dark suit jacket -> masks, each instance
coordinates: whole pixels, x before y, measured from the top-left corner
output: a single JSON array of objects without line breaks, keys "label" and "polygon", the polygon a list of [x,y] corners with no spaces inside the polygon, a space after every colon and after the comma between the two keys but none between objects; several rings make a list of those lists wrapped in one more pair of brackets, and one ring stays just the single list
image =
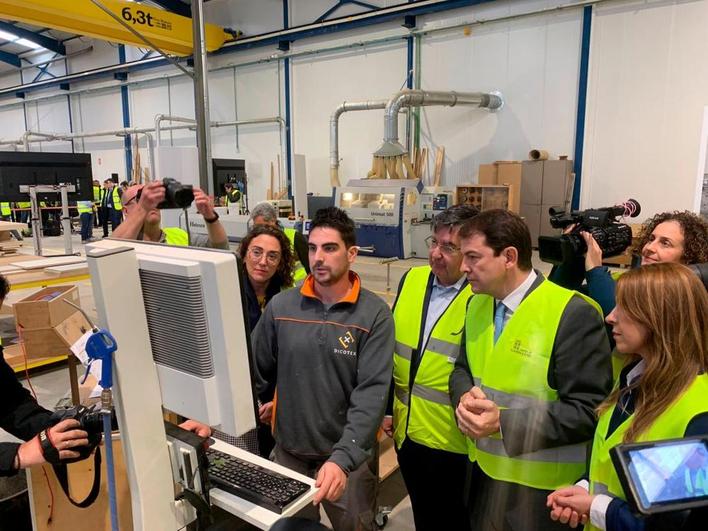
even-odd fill
[{"label": "dark suit jacket", "polygon": [[[592,306],[579,296],[574,296],[565,308],[558,327],[551,355],[547,377],[548,386],[558,391],[559,400],[551,403],[546,407],[502,410],[500,417],[501,430],[506,451],[511,457],[541,449],[592,441],[596,422],[595,407],[610,393],[612,382],[611,353],[602,318]],[[453,407],[457,407],[461,396],[475,385],[464,348],[457,360],[450,378],[450,394]],[[536,505],[545,497],[545,493],[526,487],[515,486],[486,477],[480,481],[494,483],[498,487],[510,486],[508,496],[494,497],[498,500],[506,498],[510,504],[523,498],[517,491],[532,490],[539,494],[531,493],[528,502]],[[525,519],[526,529],[551,529],[551,523],[544,501],[538,511],[538,526],[529,523],[536,517],[530,516]],[[538,277],[524,297],[539,286],[544,277],[538,272]],[[513,525],[509,527],[502,525],[498,528],[515,529]],[[477,476],[484,476],[483,472],[477,469]]]}]

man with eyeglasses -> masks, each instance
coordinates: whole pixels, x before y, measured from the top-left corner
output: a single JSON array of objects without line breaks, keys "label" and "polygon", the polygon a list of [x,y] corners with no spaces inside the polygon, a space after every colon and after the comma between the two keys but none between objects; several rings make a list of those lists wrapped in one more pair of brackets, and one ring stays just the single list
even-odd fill
[{"label": "man with eyeglasses", "polygon": [[464,323],[466,306],[472,294],[467,281],[460,269],[462,257],[458,232],[462,223],[478,214],[477,208],[460,205],[451,207],[435,216],[432,222],[432,235],[427,238],[429,265],[411,268],[401,280],[393,311],[396,334],[394,365],[393,417],[386,416],[382,427],[387,434],[394,437],[401,471],[410,496],[416,529],[420,531],[443,529],[466,530],[468,525],[464,494],[467,442],[456,423],[454,410],[450,403],[448,381],[461,347],[461,333]]},{"label": "man with eyeglasses", "polygon": [[165,198],[165,188],[161,181],[154,181],[145,185],[136,185],[128,187],[122,194],[124,221],[113,231],[113,237],[123,239],[129,239],[156,242],[179,246],[208,247],[229,250],[228,238],[217,213],[214,209],[213,201],[199,188],[194,187],[194,198],[196,209],[203,217],[206,223],[208,236],[192,234],[190,242],[186,231],[176,227],[161,228],[161,212],[157,207]]}]

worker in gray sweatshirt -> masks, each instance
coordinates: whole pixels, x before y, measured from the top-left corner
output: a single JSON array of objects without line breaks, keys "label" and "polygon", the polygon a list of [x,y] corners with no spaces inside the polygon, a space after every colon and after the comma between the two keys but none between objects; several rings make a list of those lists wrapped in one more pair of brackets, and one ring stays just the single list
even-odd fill
[{"label": "worker in gray sweatshirt", "polygon": [[377,431],[383,417],[391,376],[394,345],[394,325],[390,310],[381,298],[361,287],[359,276],[349,269],[357,254],[354,223],[343,210],[333,207],[318,211],[311,223],[308,246],[311,272],[300,287],[277,294],[267,306],[252,336],[258,394],[264,404],[276,395],[274,410],[275,462],[314,478],[319,491],[305,516],[318,521],[320,501],[336,531],[374,529],[377,478],[374,457]]}]

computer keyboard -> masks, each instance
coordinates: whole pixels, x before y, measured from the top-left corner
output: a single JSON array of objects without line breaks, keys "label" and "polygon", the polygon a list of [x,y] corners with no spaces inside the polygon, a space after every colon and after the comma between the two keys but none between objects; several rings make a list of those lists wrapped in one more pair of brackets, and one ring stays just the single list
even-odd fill
[{"label": "computer keyboard", "polygon": [[207,449],[207,455],[209,462],[208,474],[213,486],[264,507],[276,513],[280,514],[299,497],[310,489],[309,485],[274,471],[214,449]]}]

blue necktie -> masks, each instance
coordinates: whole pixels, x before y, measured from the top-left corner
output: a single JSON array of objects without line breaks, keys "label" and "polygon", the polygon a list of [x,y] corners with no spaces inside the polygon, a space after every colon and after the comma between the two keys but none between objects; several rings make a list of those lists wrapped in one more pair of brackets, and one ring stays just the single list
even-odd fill
[{"label": "blue necktie", "polygon": [[506,307],[500,300],[497,304],[494,315],[494,343],[496,343],[504,327],[504,320],[506,311]]}]

